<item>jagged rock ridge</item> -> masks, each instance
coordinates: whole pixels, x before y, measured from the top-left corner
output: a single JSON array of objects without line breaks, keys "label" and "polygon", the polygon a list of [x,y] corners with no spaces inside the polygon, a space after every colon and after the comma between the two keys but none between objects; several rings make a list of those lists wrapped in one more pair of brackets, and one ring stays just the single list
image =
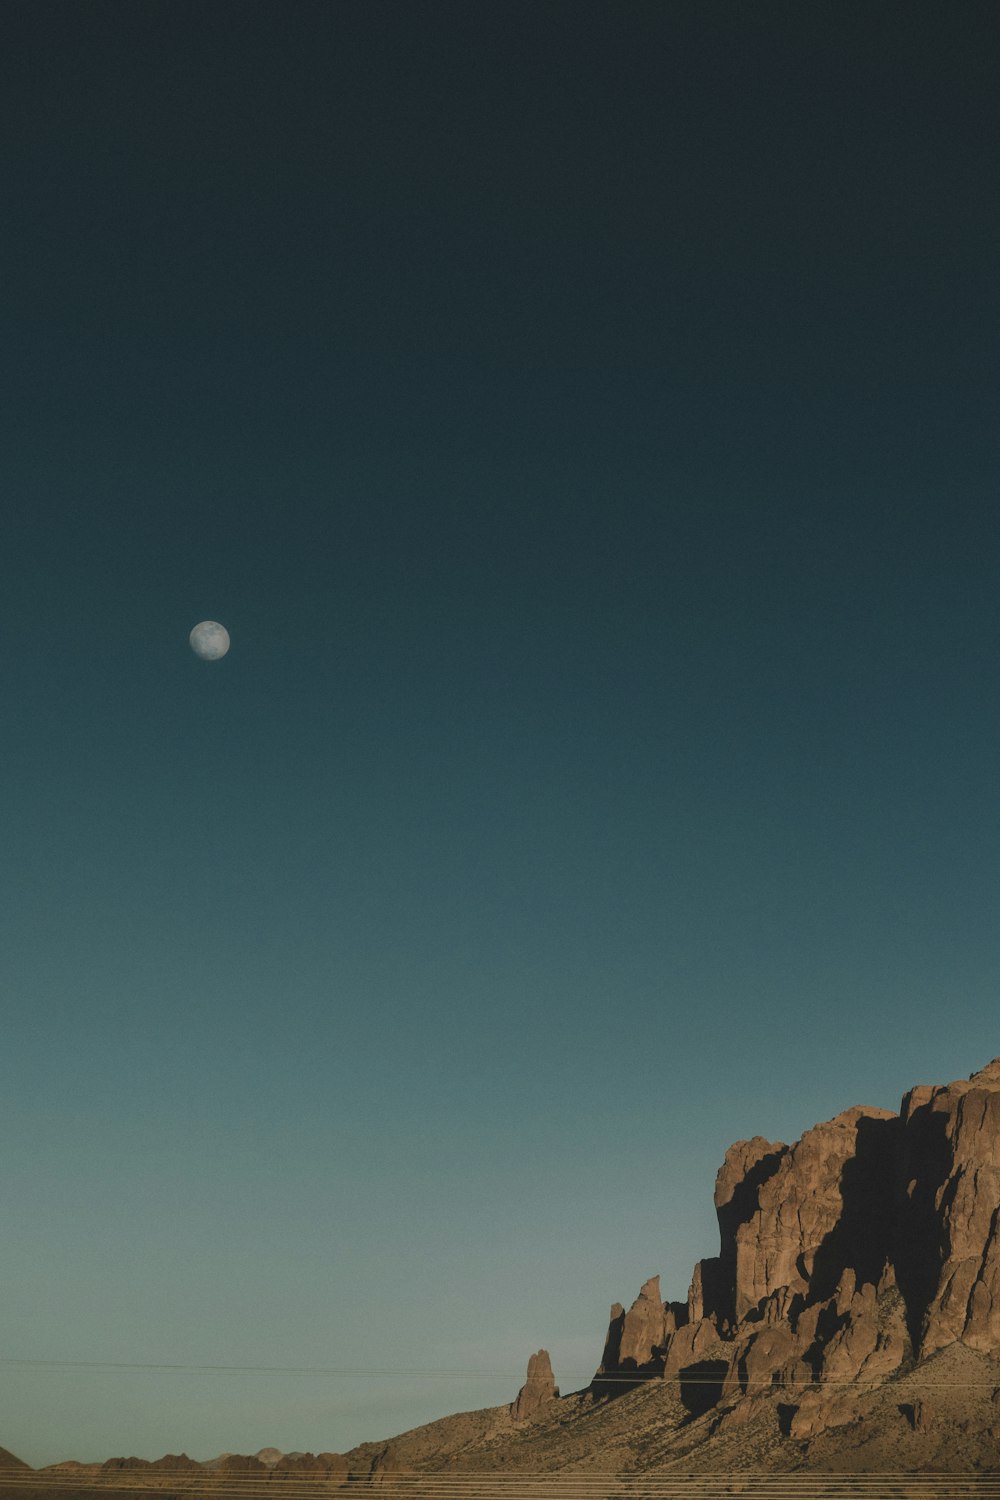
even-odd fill
[{"label": "jagged rock ridge", "polygon": [[[720,1233],[720,1253],[695,1265],[686,1304],[660,1302],[658,1276],[646,1282],[628,1312],[615,1303],[594,1389],[607,1390],[630,1379],[673,1378],[689,1386],[692,1411],[777,1386],[837,1385],[883,1380],[956,1341],[990,1354],[1000,1348],[1000,1066],[1000,1057],[966,1079],[942,1086],[917,1086],[904,1095],[899,1113],[857,1105],[810,1129],[792,1146],[758,1137],[731,1145],[715,1182],[715,1201]],[[810,1431],[824,1419],[813,1411]]]},{"label": "jagged rock ridge", "polygon": [[[490,1471],[676,1470],[706,1472],[810,1470],[867,1475],[882,1468],[951,1472],[993,1469],[1000,1430],[1000,1062],[999,1057],[964,1081],[909,1089],[898,1112],[856,1105],[808,1131],[792,1146],[757,1136],[729,1147],[714,1186],[721,1248],[694,1266],[686,1302],[663,1302],[658,1275],[647,1279],[630,1308],[614,1303],[601,1363],[589,1387],[560,1398],[545,1349],[530,1356],[526,1382],[511,1405],[456,1414],[379,1443],[364,1443],[346,1454],[223,1456],[200,1467],[224,1484],[290,1470],[337,1486],[385,1484],[397,1474]],[[155,1463],[117,1458],[103,1466],[61,1465],[49,1469],[92,1469],[121,1493],[160,1466],[199,1468],[183,1456]],[[191,1476],[175,1471],[170,1482],[185,1489]]]},{"label": "jagged rock ridge", "polygon": [[1000,1434],[1000,1245],[1000,1062],[999,1057],[964,1081],[909,1089],[898,1112],[856,1105],[807,1131],[793,1146],[756,1136],[730,1146],[715,1182],[720,1252],[695,1264],[686,1302],[664,1302],[658,1276],[649,1277],[629,1308],[613,1304],[600,1365],[588,1388],[558,1399],[546,1351],[532,1355],[525,1383],[513,1405],[444,1418],[380,1444],[364,1444],[344,1457],[351,1478],[376,1483],[392,1473],[591,1469],[719,1471],[808,1469],[870,1473],[882,1467],[960,1471],[991,1466]]}]

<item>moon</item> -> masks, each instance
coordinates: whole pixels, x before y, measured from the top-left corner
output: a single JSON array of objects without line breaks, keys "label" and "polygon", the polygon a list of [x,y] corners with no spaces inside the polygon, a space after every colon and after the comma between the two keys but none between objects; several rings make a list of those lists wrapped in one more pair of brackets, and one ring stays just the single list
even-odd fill
[{"label": "moon", "polygon": [[230,637],[226,628],[216,621],[206,620],[198,624],[191,630],[189,638],[191,648],[198,657],[204,660],[213,661],[222,658],[230,650]]}]

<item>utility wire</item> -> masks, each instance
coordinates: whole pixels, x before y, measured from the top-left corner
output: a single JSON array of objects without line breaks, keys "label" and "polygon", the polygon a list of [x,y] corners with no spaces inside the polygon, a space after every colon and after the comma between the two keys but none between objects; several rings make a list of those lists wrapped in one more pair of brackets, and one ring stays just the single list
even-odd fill
[{"label": "utility wire", "polygon": [[[443,1379],[506,1379],[524,1383],[524,1372],[498,1368],[483,1370],[378,1369],[353,1367],[296,1367],[186,1363],[43,1359],[21,1359],[0,1357],[0,1368],[70,1370],[174,1371],[183,1372],[276,1374],[303,1376],[317,1376]],[[646,1375],[635,1371],[604,1374],[571,1372],[565,1379],[586,1381],[585,1390],[594,1385],[619,1383],[633,1385],[648,1384],[721,1385],[722,1375]],[[787,1379],[776,1385],[770,1376],[740,1380],[739,1386],[760,1385],[777,1389],[800,1385],[881,1387],[898,1372],[891,1372],[885,1377],[854,1377],[841,1380]],[[998,1381],[921,1381],[922,1386],[1000,1389]],[[903,1378],[909,1379],[916,1371],[911,1369]]]}]

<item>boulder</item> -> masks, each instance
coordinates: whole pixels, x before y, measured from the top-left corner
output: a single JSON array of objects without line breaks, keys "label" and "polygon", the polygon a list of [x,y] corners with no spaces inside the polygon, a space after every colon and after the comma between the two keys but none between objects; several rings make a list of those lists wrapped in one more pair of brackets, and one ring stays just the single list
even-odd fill
[{"label": "boulder", "polygon": [[718,1350],[720,1343],[720,1335],[713,1320],[707,1318],[683,1326],[670,1336],[666,1346],[663,1375],[667,1379],[676,1377],[684,1367],[712,1357]]},{"label": "boulder", "polygon": [[803,1394],[791,1418],[788,1434],[795,1439],[810,1438],[830,1429],[847,1425],[861,1418],[861,1397],[854,1391],[824,1392],[809,1390]]},{"label": "boulder", "polygon": [[721,1399],[726,1400],[736,1396],[754,1397],[774,1385],[783,1384],[782,1372],[795,1361],[800,1351],[796,1336],[789,1324],[772,1324],[746,1331],[734,1344],[729,1357],[729,1367],[723,1380]]}]

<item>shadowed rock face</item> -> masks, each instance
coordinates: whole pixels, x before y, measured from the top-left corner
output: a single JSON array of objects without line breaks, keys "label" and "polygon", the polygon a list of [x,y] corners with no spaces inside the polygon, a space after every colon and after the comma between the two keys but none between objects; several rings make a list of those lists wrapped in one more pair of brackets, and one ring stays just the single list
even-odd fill
[{"label": "shadowed rock face", "polygon": [[792,1147],[757,1136],[730,1146],[716,1180],[715,1200],[720,1232],[720,1253],[696,1263],[686,1304],[661,1303],[658,1276],[649,1279],[627,1313],[616,1303],[594,1394],[608,1394],[607,1374],[659,1375],[678,1382],[682,1399],[693,1414],[720,1400],[750,1398],[775,1385],[830,1385],[830,1396],[812,1396],[792,1425],[801,1436],[831,1425],[818,1409],[848,1382],[876,1382],[957,1340],[985,1353],[1000,1353],[1000,1057],[967,1079],[941,1087],[921,1086],[904,1095],[900,1113],[856,1105],[808,1131]]},{"label": "shadowed rock face", "polygon": [[[778,1170],[789,1149],[784,1143],[772,1143],[757,1135],[750,1140],[737,1142],[729,1148],[716,1179],[715,1203],[720,1232],[721,1252],[712,1269],[713,1295],[705,1305],[703,1314],[721,1323],[736,1323],[766,1293],[751,1294],[758,1282],[768,1279],[759,1234],[753,1227],[760,1217],[762,1188]],[[706,1270],[711,1263],[702,1262]]]},{"label": "shadowed rock face", "polygon": [[935,1089],[914,1089],[904,1098],[905,1180],[900,1183],[901,1224],[905,1227],[900,1250],[919,1323],[919,1345],[922,1356],[957,1340],[986,1353],[1000,1346],[1000,1057],[970,1077]]},{"label": "shadowed rock face", "polygon": [[624,1306],[617,1302],[612,1304],[609,1317],[609,1322],[602,1359],[597,1374],[601,1375],[618,1370],[621,1343],[625,1316]]},{"label": "shadowed rock face", "polygon": [[[736,1187],[729,1204],[719,1210],[723,1247],[722,1259],[733,1267],[732,1300],[736,1324],[783,1287],[808,1288],[809,1298],[819,1300],[831,1296],[845,1267],[854,1268],[858,1282],[877,1280],[889,1249],[890,1203],[899,1119],[889,1111],[854,1107],[807,1131],[795,1146],[774,1148],[759,1158]],[[725,1212],[738,1198],[744,1199],[739,1219],[731,1229]],[[727,1232],[733,1234],[734,1248],[726,1247]]]}]

